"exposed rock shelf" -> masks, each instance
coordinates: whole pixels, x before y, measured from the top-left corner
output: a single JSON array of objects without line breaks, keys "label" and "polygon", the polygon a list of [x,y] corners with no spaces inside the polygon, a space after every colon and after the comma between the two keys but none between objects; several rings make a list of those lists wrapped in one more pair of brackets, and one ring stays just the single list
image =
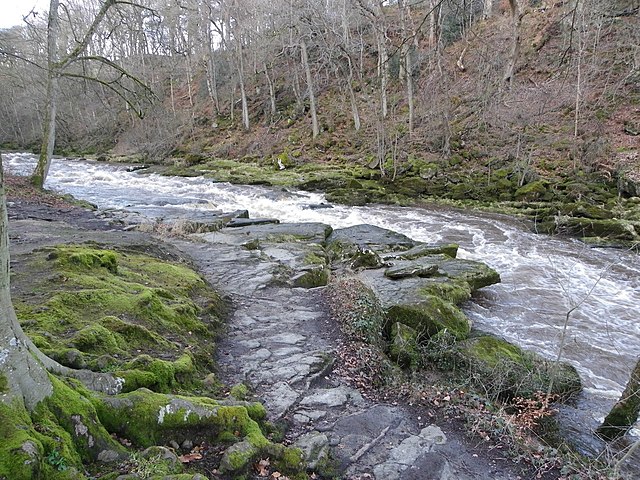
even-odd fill
[{"label": "exposed rock shelf", "polygon": [[[324,248],[336,255],[335,243],[340,240],[343,252],[375,248],[383,255],[393,249],[409,252],[418,243],[393,232],[368,226],[331,232],[331,228],[322,224],[269,224],[224,229],[220,231],[197,235],[199,241],[172,240],[173,244],[191,257],[212,284],[231,297],[233,308],[226,336],[219,345],[218,362],[222,378],[230,384],[246,382],[264,403],[272,421],[287,421],[291,428],[291,440],[306,452],[309,468],[321,471],[331,467],[341,472],[342,478],[413,479],[432,479],[515,478],[510,468],[496,468],[489,460],[474,456],[456,433],[452,436],[439,426],[426,423],[407,407],[381,404],[368,399],[331,371],[336,355],[336,325],[327,312],[322,288],[297,288],[299,277],[315,269],[326,271],[329,264]],[[478,272],[481,264],[459,260],[456,268],[445,267],[454,259],[444,256],[439,248],[422,253],[438,253],[434,258],[436,269],[447,270],[460,285],[460,272]],[[327,282],[327,275],[317,275],[306,287],[322,286]],[[390,282],[379,270],[367,270],[361,276],[375,284],[371,271]],[[491,279],[480,281],[475,287],[497,281],[497,274],[484,266]]]}]

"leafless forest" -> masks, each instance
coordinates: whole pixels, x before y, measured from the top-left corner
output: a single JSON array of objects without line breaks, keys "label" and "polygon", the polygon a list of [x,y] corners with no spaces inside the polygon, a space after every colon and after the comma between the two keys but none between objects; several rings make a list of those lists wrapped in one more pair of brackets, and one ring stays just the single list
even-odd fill
[{"label": "leafless forest", "polygon": [[475,0],[267,0],[142,0],[134,2],[115,0],[51,0],[51,14],[34,11],[22,26],[0,31],[0,143],[6,147],[40,149],[53,112],[58,152],[96,155],[105,152],[143,155],[146,160],[162,160],[173,155],[209,155],[221,157],[267,156],[297,145],[308,156],[393,160],[395,166],[412,156],[428,160],[456,157],[499,169],[506,161],[526,177],[528,171],[570,168],[613,172],[619,163],[635,160],[628,150],[637,144],[638,115],[640,46],[638,0],[511,0],[507,1]]}]

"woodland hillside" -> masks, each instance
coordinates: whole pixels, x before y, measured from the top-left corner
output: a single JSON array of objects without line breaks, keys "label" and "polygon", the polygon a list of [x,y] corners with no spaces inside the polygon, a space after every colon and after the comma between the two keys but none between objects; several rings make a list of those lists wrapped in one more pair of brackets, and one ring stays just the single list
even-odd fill
[{"label": "woodland hillside", "polygon": [[[392,182],[409,170],[424,180],[444,176],[447,194],[457,198],[512,200],[517,189],[542,179],[557,183],[596,172],[595,181],[637,176],[640,121],[640,17],[638,0],[484,0],[328,0],[321,2],[306,0],[185,0],[124,2],[95,0],[71,0],[61,5],[52,65],[59,80],[56,153],[72,155],[133,155],[145,162],[192,165],[216,158],[297,163],[337,161],[379,167],[383,177]],[[40,149],[47,99],[47,13],[33,12],[22,26],[0,31],[0,144],[7,149]],[[100,8],[110,5],[81,54],[71,60]],[[485,183],[492,188],[469,188],[472,184]]]}]

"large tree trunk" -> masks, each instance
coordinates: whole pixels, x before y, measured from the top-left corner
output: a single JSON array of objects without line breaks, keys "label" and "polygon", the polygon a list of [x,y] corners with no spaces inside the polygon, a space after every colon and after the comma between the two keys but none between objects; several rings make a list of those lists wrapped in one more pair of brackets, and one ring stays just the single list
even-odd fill
[{"label": "large tree trunk", "polygon": [[0,401],[9,404],[17,400],[30,409],[52,393],[52,385],[45,370],[31,354],[30,349],[30,344],[19,324],[11,301],[9,270],[8,219],[6,207],[2,161],[0,157],[0,375],[5,376],[7,392],[0,396]]},{"label": "large tree trunk", "polygon": [[609,441],[614,440],[623,436],[631,429],[638,419],[640,412],[640,359],[638,359],[623,393],[620,399],[614,406],[597,431],[598,435]]}]

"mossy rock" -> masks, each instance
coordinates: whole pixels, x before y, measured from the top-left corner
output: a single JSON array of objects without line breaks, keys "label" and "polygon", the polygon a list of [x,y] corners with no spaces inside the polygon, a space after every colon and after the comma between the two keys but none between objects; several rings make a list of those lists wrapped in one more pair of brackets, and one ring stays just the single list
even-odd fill
[{"label": "mossy rock", "polygon": [[113,452],[113,459],[124,458],[124,448],[112,439],[110,435],[100,423],[93,405],[84,395],[86,390],[73,382],[68,385],[54,377],[50,377],[53,384],[53,394],[38,404],[34,411],[29,414],[20,403],[10,405],[0,402],[0,478],[15,480],[30,480],[38,478],[56,480],[76,480],[85,479],[83,463],[93,462],[105,451]]},{"label": "mossy rock", "polygon": [[92,324],[84,327],[77,332],[71,339],[71,344],[83,352],[94,353],[103,353],[112,354],[119,351],[118,341],[115,335],[105,327],[99,324]]},{"label": "mossy rock", "polygon": [[116,275],[118,270],[117,256],[114,251],[79,247],[67,248],[63,247],[55,250],[49,256],[50,260],[56,260],[62,269],[67,265],[75,268],[88,269],[104,268]]},{"label": "mossy rock", "polygon": [[456,258],[459,245],[452,243],[445,243],[441,244],[420,244],[406,251],[397,254],[394,256],[407,260],[413,260],[421,257],[433,255],[445,255],[451,258]]},{"label": "mossy rock", "polygon": [[391,323],[399,322],[414,329],[420,337],[430,337],[442,331],[447,331],[460,340],[467,338],[470,332],[471,326],[470,321],[462,311],[453,305],[438,297],[434,296],[426,296],[420,303],[395,305],[388,308],[387,313],[387,317]]},{"label": "mossy rock", "polygon": [[[126,252],[86,246],[66,245],[33,252],[25,263],[28,273],[15,275],[16,282],[29,282],[29,291],[36,291],[38,295],[15,295],[14,300],[16,311],[26,333],[34,338],[45,353],[70,368],[87,368],[98,371],[120,371],[128,389],[146,386],[163,392],[185,390],[193,387],[197,379],[204,378],[213,368],[214,340],[225,304],[197,273],[187,267],[130,251]],[[143,366],[129,364],[142,353],[158,360]],[[37,269],[39,273],[34,280],[28,269]],[[184,348],[190,345],[190,355],[183,356]]]},{"label": "mossy rock", "polygon": [[370,200],[365,190],[355,190],[347,188],[336,188],[328,191],[325,196],[328,202],[333,203],[354,206],[365,206]]},{"label": "mossy rock", "polygon": [[384,350],[384,329],[387,322],[387,318],[378,298],[371,288],[357,278],[348,277],[339,279],[331,283],[326,291],[331,303],[334,317],[341,322],[343,330],[348,334],[367,344],[376,346],[379,350]]},{"label": "mossy rock", "polygon": [[530,201],[539,200],[550,200],[551,195],[548,188],[549,186],[549,182],[544,180],[539,180],[527,184],[519,188],[515,193],[515,198],[518,200]]},{"label": "mossy rock", "polygon": [[562,362],[557,364],[549,361],[534,353],[524,351],[517,346],[494,336],[485,335],[469,339],[457,345],[457,353],[459,357],[459,366],[463,365],[469,372],[471,378],[491,395],[503,398],[510,398],[518,396],[531,397],[537,392],[549,392],[565,398],[581,390],[581,379],[573,366]]},{"label": "mossy rock", "polygon": [[500,274],[487,265],[483,263],[470,260],[454,259],[444,256],[440,256],[438,263],[439,271],[451,279],[457,282],[466,282],[470,287],[472,291],[501,282]]},{"label": "mossy rock", "polygon": [[636,222],[630,222],[625,220],[611,219],[597,220],[595,219],[560,216],[556,218],[556,229],[559,233],[588,237],[597,237],[626,242],[640,241],[640,223]]},{"label": "mossy rock", "polygon": [[417,367],[421,356],[418,345],[419,336],[417,330],[396,321],[391,328],[391,341],[389,347],[389,357],[401,366],[407,368],[413,369]]},{"label": "mossy rock", "polygon": [[472,288],[465,280],[453,280],[441,277],[429,279],[424,285],[420,287],[419,292],[422,295],[439,297],[445,301],[455,305],[459,305],[464,302],[470,299],[472,294]]},{"label": "mossy rock", "polygon": [[329,280],[330,270],[326,266],[320,265],[308,267],[293,277],[292,282],[294,287],[309,288],[313,288],[327,285]]}]

